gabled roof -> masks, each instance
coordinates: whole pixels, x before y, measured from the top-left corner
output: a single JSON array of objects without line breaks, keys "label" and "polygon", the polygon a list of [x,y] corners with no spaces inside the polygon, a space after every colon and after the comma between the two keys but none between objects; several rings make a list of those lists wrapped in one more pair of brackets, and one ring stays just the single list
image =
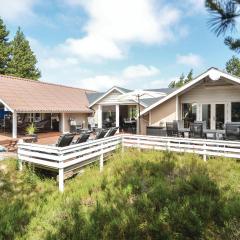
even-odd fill
[{"label": "gabled roof", "polygon": [[209,69],[208,70],[197,77],[190,82],[172,92],[173,93],[168,94],[167,96],[160,99],[142,111],[141,114],[142,115],[146,114],[148,112],[159,105],[173,97],[179,94],[198,83],[199,82],[206,77],[208,77],[212,80],[215,81],[219,80],[221,77],[225,78],[234,82],[240,84],[240,78],[237,77],[220,70],[216,68],[213,67]]},{"label": "gabled roof", "polygon": [[64,112],[69,112],[90,113],[91,111],[88,106],[89,105],[86,93],[93,92],[89,90],[77,88],[70,87],[38,81],[31,80],[15,77],[10,76],[0,75],[0,101],[12,111],[23,112],[46,112],[51,113],[55,112],[59,113]]},{"label": "gabled roof", "polygon": [[91,107],[96,104],[109,94],[114,91],[118,91],[119,93],[124,94],[131,92],[131,90],[124,88],[116,86],[113,86],[112,88],[107,91],[103,93],[93,93],[95,94],[91,93],[87,94],[88,95],[89,105],[90,103],[89,107]]},{"label": "gabled roof", "polygon": [[[87,94],[90,106],[91,107],[97,103],[113,91],[116,90],[121,93],[124,94],[134,91],[132,90],[116,86],[112,87],[112,88],[105,92],[89,93]],[[151,105],[163,97],[158,97],[156,98],[150,98],[142,99],[140,100],[140,104],[145,107],[147,107]],[[162,88],[160,89],[146,89],[143,91],[149,91],[161,93],[165,94],[169,94],[174,91],[176,90],[172,88]]]}]

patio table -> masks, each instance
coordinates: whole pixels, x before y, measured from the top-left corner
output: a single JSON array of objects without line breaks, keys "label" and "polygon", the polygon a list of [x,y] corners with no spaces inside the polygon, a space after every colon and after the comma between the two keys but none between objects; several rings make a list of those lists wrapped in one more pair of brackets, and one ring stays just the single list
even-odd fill
[{"label": "patio table", "polygon": [[178,131],[183,137],[185,137],[189,138],[190,128],[179,128]]},{"label": "patio table", "polygon": [[215,139],[219,140],[224,139],[225,131],[226,130],[218,130],[208,129],[204,129],[203,132],[206,136],[207,139]]}]

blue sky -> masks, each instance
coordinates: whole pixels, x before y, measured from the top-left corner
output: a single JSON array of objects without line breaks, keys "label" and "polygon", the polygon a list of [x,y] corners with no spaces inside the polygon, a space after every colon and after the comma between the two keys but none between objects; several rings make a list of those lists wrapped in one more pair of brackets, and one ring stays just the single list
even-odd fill
[{"label": "blue sky", "polygon": [[195,76],[212,66],[224,69],[226,61],[234,54],[224,45],[222,37],[218,38],[206,27],[209,16],[204,7],[204,0],[89,0],[50,0],[46,1],[36,0],[0,0],[0,14],[10,31],[12,37],[19,25],[23,30],[38,58],[38,65],[42,73],[42,80],[50,82],[98,90],[105,90],[113,85],[117,85],[128,88],[158,88],[167,87],[170,81],[177,79],[183,73],[187,74],[192,68]]}]

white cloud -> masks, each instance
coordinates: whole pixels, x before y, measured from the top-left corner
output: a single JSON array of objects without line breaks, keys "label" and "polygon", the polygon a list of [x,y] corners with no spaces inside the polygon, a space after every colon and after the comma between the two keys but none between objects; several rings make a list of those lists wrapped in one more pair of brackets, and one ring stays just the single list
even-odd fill
[{"label": "white cloud", "polygon": [[186,55],[177,55],[177,63],[180,64],[186,65],[194,67],[200,67],[202,65],[203,61],[202,57],[198,55],[190,53]]},{"label": "white cloud", "polygon": [[182,0],[179,2],[181,6],[185,9],[188,15],[192,15],[193,14],[206,12],[205,4],[205,0]]},{"label": "white cloud", "polygon": [[192,7],[196,10],[204,10],[205,8],[205,0],[184,0],[187,2],[191,5],[192,5]]},{"label": "white cloud", "polygon": [[130,66],[124,69],[123,72],[123,76],[127,78],[137,78],[148,77],[155,76],[160,73],[159,69],[153,66],[147,66],[140,64],[138,65]]},{"label": "white cloud", "polygon": [[32,9],[34,5],[39,1],[37,0],[0,0],[0,16],[6,20],[9,21],[18,21],[30,16],[32,17],[34,15]]},{"label": "white cloud", "polygon": [[83,79],[79,81],[79,87],[88,88],[86,89],[100,90],[98,91],[104,90],[104,91],[114,86],[126,86],[126,83],[124,79],[118,78],[114,76],[108,75],[96,75],[96,76]]},{"label": "white cloud", "polygon": [[107,0],[90,0],[86,1],[80,0],[64,0],[73,6],[78,5],[83,8],[84,8],[89,18],[85,26],[85,36],[77,39],[68,38],[62,47],[67,51],[84,58],[91,58],[98,57],[108,59],[117,59],[125,56],[125,47],[130,43],[138,42],[146,44],[158,44],[173,39],[173,32],[172,28],[180,19],[180,13],[178,9],[164,4],[159,4],[159,1],[153,0],[123,0],[119,1]]}]

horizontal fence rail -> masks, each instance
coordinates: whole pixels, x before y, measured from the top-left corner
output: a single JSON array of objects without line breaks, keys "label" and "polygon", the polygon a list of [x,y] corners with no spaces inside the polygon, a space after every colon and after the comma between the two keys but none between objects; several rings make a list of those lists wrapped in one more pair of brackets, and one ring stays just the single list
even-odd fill
[{"label": "horizontal fence rail", "polygon": [[240,159],[240,142],[216,140],[196,139],[185,138],[163,137],[152,136],[134,135],[123,134],[97,140],[89,141],[85,143],[75,144],[65,147],[57,147],[44,145],[25,143],[18,143],[18,156],[20,164],[20,169],[22,169],[22,162],[29,162],[48,169],[58,171],[59,188],[60,192],[64,190],[64,174],[70,173],[91,163],[98,161],[100,162],[100,170],[103,169],[104,154],[110,153],[120,147],[123,149],[128,147],[142,149],[163,150],[187,153],[194,153],[202,155],[204,160],[206,160],[207,156],[219,156]]}]

